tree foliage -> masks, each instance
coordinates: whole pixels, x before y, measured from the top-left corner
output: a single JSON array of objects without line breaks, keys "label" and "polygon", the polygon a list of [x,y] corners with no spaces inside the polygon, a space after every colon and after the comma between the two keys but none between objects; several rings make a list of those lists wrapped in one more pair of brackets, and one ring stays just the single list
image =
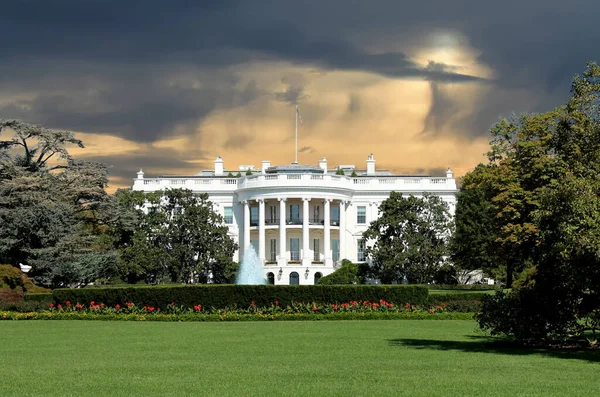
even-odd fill
[{"label": "tree foliage", "polygon": [[521,262],[530,261],[532,265],[526,280],[507,295],[500,294],[485,304],[479,319],[480,325],[496,334],[507,334],[527,343],[565,342],[571,336],[581,335],[587,329],[597,330],[600,311],[600,165],[600,68],[594,64],[588,64],[587,71],[573,80],[572,95],[567,105],[541,115],[523,116],[519,123],[503,121],[495,129],[503,133],[495,134],[490,158],[500,167],[505,167],[510,178],[496,179],[495,183],[510,182],[494,199],[500,209],[501,230],[498,239],[505,255],[512,249]]},{"label": "tree foliage", "polygon": [[371,269],[372,276],[380,279],[382,283],[402,282],[406,278],[409,283],[415,283],[424,284],[432,281],[438,269],[448,252],[448,241],[451,230],[451,218],[447,204],[438,196],[426,194],[421,198],[413,196],[403,197],[401,193],[392,192],[389,198],[383,201],[379,209],[380,217],[371,223],[369,227],[363,234],[368,243],[366,254],[372,260]]},{"label": "tree foliage", "polygon": [[116,264],[116,252],[104,249],[99,242],[102,231],[108,221],[103,210],[110,206],[111,199],[104,190],[108,182],[108,174],[104,165],[73,158],[68,152],[68,144],[83,147],[82,142],[74,137],[74,133],[67,131],[58,131],[14,120],[0,120],[0,131],[13,133],[12,139],[0,141],[0,261],[17,267],[20,263],[33,266],[30,274],[36,281],[50,287],[85,285],[102,276],[105,270]]},{"label": "tree foliage", "polygon": [[138,224],[129,241],[121,238],[120,249],[122,254],[119,269],[119,276],[129,282],[144,281],[148,283],[168,282],[199,283],[224,283],[234,281],[237,264],[232,261],[232,257],[238,246],[228,234],[228,228],[224,223],[222,217],[214,211],[207,194],[196,194],[186,189],[170,189],[149,193],[120,190],[115,194],[121,205],[131,210],[137,208]]},{"label": "tree foliage", "polygon": [[329,285],[352,284],[364,284],[367,273],[367,269],[368,265],[359,263],[354,263],[344,258],[341,262],[341,266],[332,273],[321,278],[318,283],[320,285]]}]

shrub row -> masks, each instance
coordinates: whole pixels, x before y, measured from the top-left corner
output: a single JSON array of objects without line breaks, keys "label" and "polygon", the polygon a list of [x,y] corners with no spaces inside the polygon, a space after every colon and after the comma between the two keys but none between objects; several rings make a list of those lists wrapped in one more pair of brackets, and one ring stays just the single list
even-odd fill
[{"label": "shrub row", "polygon": [[433,306],[445,304],[445,309],[451,312],[479,312],[481,308],[483,300],[490,296],[489,294],[473,292],[474,293],[448,294],[432,294],[428,296],[428,304]]},{"label": "shrub row", "polygon": [[424,286],[431,290],[465,290],[478,291],[501,290],[500,286],[496,285],[480,284],[455,284],[457,285],[449,284],[427,284],[422,286]]},{"label": "shrub row", "polygon": [[44,302],[49,303],[53,302],[53,294],[51,293],[26,293],[24,296],[24,300],[27,301]]},{"label": "shrub row", "polygon": [[7,311],[0,311],[0,320],[92,320],[115,321],[174,321],[178,322],[186,321],[302,321],[345,320],[398,320],[402,319],[417,320],[469,320],[473,318],[473,313],[444,312],[440,313],[418,312],[379,312],[357,313],[348,312],[344,313],[312,314],[306,313],[261,315],[263,314],[200,314],[194,313],[172,314],[139,314],[135,313],[129,314],[101,314],[70,312],[38,312],[22,313]]},{"label": "shrub row", "polygon": [[123,305],[128,301],[140,306],[166,307],[172,302],[187,308],[200,304],[207,308],[248,307],[254,302],[256,306],[267,307],[278,301],[282,306],[295,302],[338,303],[353,301],[369,301],[376,302],[383,300],[397,304],[409,302],[416,305],[423,305],[427,303],[428,289],[422,286],[390,285],[344,285],[288,286],[266,285],[181,285],[177,286],[155,286],[77,289],[56,289],[53,293],[55,303],[64,305],[67,301],[77,303],[101,302],[108,306]]}]

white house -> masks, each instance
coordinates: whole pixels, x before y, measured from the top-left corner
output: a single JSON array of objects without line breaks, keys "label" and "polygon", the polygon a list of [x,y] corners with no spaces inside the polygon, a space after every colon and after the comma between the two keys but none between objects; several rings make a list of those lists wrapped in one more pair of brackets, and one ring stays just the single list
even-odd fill
[{"label": "white house", "polygon": [[[328,168],[327,160],[323,157],[318,166],[291,164],[272,167],[270,161],[263,161],[260,170],[250,166],[241,166],[236,170],[226,170],[221,156],[214,160],[214,170],[205,170],[193,176],[163,176],[155,178],[145,178],[141,170],[134,182],[133,189],[148,192],[170,188],[186,188],[199,193],[207,193],[215,208],[224,218],[231,236],[240,246],[241,252],[236,253],[235,260],[240,260],[246,247],[253,245],[263,266],[265,277],[272,284],[315,284],[319,278],[333,272],[341,259],[348,259],[354,262],[365,261],[364,250],[365,244],[361,236],[371,221],[378,217],[378,207],[393,191],[419,196],[426,192],[441,196],[449,205],[452,215],[456,204],[456,183],[452,172],[449,168],[445,178],[420,175],[398,175],[382,170],[376,170],[374,157],[370,155],[366,161],[366,169],[356,169],[354,165],[341,165],[335,168]],[[340,169],[344,171],[344,175],[336,174]],[[239,173],[241,177],[230,177]],[[252,175],[246,175],[249,169]]]}]

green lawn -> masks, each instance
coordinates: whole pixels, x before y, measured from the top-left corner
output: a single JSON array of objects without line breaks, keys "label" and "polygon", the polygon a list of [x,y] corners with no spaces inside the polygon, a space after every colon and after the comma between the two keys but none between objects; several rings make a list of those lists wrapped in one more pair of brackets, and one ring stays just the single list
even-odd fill
[{"label": "green lawn", "polygon": [[0,396],[106,396],[261,395],[416,396],[591,396],[600,394],[600,355],[595,352],[528,351],[501,347],[478,334],[473,321],[402,320],[398,321],[367,321],[203,323],[112,322],[90,321],[0,321],[1,348],[0,373]]}]

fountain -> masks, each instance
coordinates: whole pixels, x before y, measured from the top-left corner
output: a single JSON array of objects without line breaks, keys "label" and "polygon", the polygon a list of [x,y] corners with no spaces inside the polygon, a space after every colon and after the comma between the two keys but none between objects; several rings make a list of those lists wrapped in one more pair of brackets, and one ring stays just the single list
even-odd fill
[{"label": "fountain", "polygon": [[240,266],[236,282],[236,284],[253,285],[267,284],[263,273],[263,269],[253,245],[249,245],[245,250],[241,265]]}]

